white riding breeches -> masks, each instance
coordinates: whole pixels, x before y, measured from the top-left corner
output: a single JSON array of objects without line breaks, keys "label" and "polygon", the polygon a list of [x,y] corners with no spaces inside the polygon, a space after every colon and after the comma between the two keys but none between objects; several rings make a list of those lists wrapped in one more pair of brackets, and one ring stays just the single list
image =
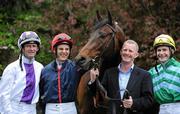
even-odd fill
[{"label": "white riding breeches", "polygon": [[50,103],[46,104],[45,114],[77,114],[77,110],[75,104],[75,102],[70,102],[66,103]]},{"label": "white riding breeches", "polygon": [[160,106],[160,110],[159,114],[180,114],[180,102],[176,102],[178,103],[173,103],[161,104]]},{"label": "white riding breeches", "polygon": [[[12,101],[11,104],[12,112],[8,112],[8,114],[36,114],[36,104],[28,104],[21,102]],[[4,113],[2,110],[1,114],[7,114],[5,113],[7,112]]]}]

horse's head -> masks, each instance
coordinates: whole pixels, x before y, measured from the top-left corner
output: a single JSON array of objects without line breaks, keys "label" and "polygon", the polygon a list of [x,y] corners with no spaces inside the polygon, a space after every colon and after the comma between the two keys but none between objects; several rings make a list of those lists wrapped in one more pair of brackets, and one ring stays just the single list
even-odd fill
[{"label": "horse's head", "polygon": [[115,53],[119,53],[119,51],[121,44],[119,44],[125,41],[125,37],[124,33],[120,27],[118,26],[117,22],[113,22],[112,19],[110,12],[108,10],[108,18],[106,19],[102,19],[97,10],[97,19],[98,21],[93,28],[93,30],[87,43],[80,51],[78,55],[75,58],[76,63],[85,69],[90,69],[92,64],[92,60],[94,60],[98,58],[105,59],[103,58],[108,58]]}]

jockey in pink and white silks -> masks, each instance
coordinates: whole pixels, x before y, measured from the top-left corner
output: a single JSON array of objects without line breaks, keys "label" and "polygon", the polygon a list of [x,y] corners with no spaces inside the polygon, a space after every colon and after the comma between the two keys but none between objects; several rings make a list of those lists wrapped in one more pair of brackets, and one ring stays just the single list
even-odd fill
[{"label": "jockey in pink and white silks", "polygon": [[40,39],[36,33],[31,31],[27,31],[22,33],[18,41],[18,45],[20,49],[21,53],[18,60],[15,61],[9,64],[4,70],[0,84],[0,95],[1,99],[0,104],[2,112],[0,113],[5,114],[36,114],[36,103],[38,102],[39,96],[39,84],[41,71],[43,67],[43,65],[35,60],[35,56],[38,52],[40,48]]}]

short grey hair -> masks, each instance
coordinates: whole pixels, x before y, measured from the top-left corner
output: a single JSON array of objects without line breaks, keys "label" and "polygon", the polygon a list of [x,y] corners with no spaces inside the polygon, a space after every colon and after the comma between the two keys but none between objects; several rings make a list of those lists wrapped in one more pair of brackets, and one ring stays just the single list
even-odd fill
[{"label": "short grey hair", "polygon": [[124,47],[125,44],[134,44],[136,46],[136,50],[139,51],[139,47],[137,43],[138,42],[133,41],[135,40],[128,39],[130,40],[126,40],[124,43],[122,47]]}]

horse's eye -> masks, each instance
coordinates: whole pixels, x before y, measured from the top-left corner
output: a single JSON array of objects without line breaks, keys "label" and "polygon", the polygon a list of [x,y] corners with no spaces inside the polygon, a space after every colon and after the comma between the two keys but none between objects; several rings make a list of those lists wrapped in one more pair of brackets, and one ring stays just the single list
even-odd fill
[{"label": "horse's eye", "polygon": [[100,38],[104,38],[108,36],[108,35],[112,35],[114,33],[107,33],[99,32],[99,36]]},{"label": "horse's eye", "polygon": [[99,37],[101,38],[103,38],[107,35],[105,33],[101,32],[99,32]]},{"label": "horse's eye", "polygon": [[102,36],[104,33],[103,32],[99,32],[99,36]]}]

